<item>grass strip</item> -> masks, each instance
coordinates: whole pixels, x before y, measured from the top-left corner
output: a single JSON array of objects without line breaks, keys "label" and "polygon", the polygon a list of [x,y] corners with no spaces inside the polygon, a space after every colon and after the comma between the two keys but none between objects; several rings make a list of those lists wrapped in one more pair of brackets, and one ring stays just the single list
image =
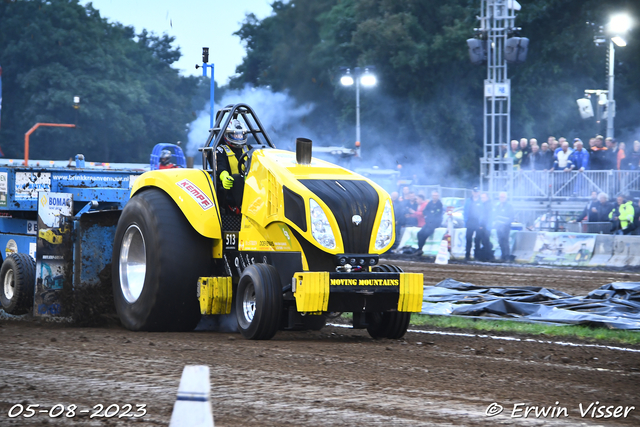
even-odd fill
[{"label": "grass strip", "polygon": [[628,344],[640,344],[640,331],[634,331],[577,325],[560,326],[537,323],[530,323],[506,320],[490,320],[466,318],[458,316],[438,316],[413,313],[411,319],[411,326],[427,326],[437,328],[446,328],[493,332],[504,332],[516,334],[523,334],[548,337],[570,337],[590,341],[603,341]]}]

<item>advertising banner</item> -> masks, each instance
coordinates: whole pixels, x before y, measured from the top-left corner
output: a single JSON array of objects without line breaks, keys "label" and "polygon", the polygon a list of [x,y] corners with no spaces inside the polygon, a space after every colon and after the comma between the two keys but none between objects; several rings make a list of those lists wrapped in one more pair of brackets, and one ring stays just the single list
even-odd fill
[{"label": "advertising banner", "polygon": [[0,172],[0,207],[7,207],[7,201],[8,183],[7,185],[8,179],[8,173],[6,172]]},{"label": "advertising banner", "polygon": [[56,316],[62,314],[61,294],[65,280],[71,285],[72,265],[73,255],[71,237],[71,218],[73,214],[73,203],[72,194],[43,192],[38,192],[38,230],[36,260],[36,276],[35,309],[37,314],[43,316]]},{"label": "advertising banner", "polygon": [[596,235],[592,234],[564,233],[552,232],[542,232],[537,234],[534,250],[534,255],[530,261],[537,264],[554,265],[579,266],[588,265],[592,255],[595,245]]}]

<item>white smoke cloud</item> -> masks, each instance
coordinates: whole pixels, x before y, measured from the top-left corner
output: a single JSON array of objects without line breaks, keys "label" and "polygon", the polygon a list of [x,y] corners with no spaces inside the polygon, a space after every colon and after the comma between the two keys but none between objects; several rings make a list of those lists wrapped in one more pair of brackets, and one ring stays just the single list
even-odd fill
[{"label": "white smoke cloud", "polygon": [[[398,144],[398,126],[389,126],[389,120],[380,120],[384,115],[401,108],[403,104],[392,98],[379,96],[375,100],[371,99],[367,105],[367,109],[374,109],[375,113],[363,118],[362,158],[340,158],[314,153],[314,157],[319,157],[353,170],[364,168],[376,168],[389,170],[401,170],[403,179],[411,179],[416,175],[421,184],[441,184],[449,186],[462,185],[465,177],[460,177],[461,171],[451,171],[450,155],[436,142],[428,149],[419,146],[417,135],[409,138],[416,143]],[[295,138],[300,137],[312,138],[314,147],[342,145],[352,147],[351,136],[355,123],[348,123],[343,136],[339,137],[338,125],[332,132],[319,132],[318,118],[314,116],[315,104],[299,104],[297,100],[286,92],[274,92],[267,88],[257,88],[246,86],[241,90],[229,90],[215,107],[216,111],[226,105],[240,103],[245,103],[253,108],[277,148],[295,151]],[[185,154],[195,157],[197,164],[201,159],[198,149],[206,143],[210,127],[209,104],[207,103],[190,126]]]},{"label": "white smoke cloud", "polygon": [[[266,88],[257,88],[246,86],[241,90],[230,90],[225,93],[219,104],[214,105],[216,111],[229,104],[244,103],[252,107],[276,146],[280,148],[292,148],[296,137],[309,137],[311,131],[304,126],[303,119],[314,110],[314,104],[307,104],[299,105],[295,99],[285,92],[274,92]],[[187,156],[198,156],[198,148],[205,144],[209,134],[210,118],[208,102],[204,109],[199,112],[197,118],[190,124],[186,152]]]}]

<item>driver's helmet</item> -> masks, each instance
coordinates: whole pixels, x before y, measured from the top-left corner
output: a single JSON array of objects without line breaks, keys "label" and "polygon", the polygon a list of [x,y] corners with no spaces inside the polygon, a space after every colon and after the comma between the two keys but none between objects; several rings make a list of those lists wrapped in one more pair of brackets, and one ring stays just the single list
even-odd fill
[{"label": "driver's helmet", "polygon": [[172,154],[169,150],[166,149],[161,151],[159,159],[161,164],[164,165],[165,165],[169,164]]},{"label": "driver's helmet", "polygon": [[241,147],[246,145],[248,137],[248,132],[239,120],[233,119],[227,128],[224,133],[224,139],[227,144],[233,147]]}]

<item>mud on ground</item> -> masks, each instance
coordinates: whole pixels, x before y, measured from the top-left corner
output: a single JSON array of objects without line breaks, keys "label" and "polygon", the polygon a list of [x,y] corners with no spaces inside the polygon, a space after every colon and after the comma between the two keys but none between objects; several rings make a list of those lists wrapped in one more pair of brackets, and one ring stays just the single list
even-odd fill
[{"label": "mud on ground", "polygon": [[[211,367],[211,397],[216,426],[423,425],[459,426],[512,425],[640,425],[640,353],[597,347],[571,347],[552,343],[517,341],[475,336],[454,336],[409,332],[403,340],[371,340],[365,331],[330,326],[318,332],[279,332],[273,340],[264,342],[245,341],[237,334],[209,332],[175,333],[134,333],[117,326],[89,328],[37,321],[0,321],[0,426],[64,425],[77,426],[167,426],[184,364],[205,364]],[[439,265],[393,261],[409,271],[424,271],[426,284],[434,284],[447,277],[482,285],[522,285],[545,286],[580,295],[614,280],[638,280],[638,274],[521,267],[466,265]],[[87,415],[53,419],[43,412],[30,418],[6,416],[14,404],[39,404],[45,412],[57,404],[77,405],[78,409],[92,409],[94,405],[146,404],[147,414],[139,419],[91,418]],[[593,418],[591,410],[582,418],[579,405],[585,411],[593,401],[599,406],[634,407],[625,418]],[[533,409],[527,418],[510,418],[516,404],[516,415],[523,415],[527,407],[550,407],[556,411],[537,418]],[[505,409],[495,417],[486,417],[487,406],[495,402]],[[567,418],[559,408],[566,408]]]}]

